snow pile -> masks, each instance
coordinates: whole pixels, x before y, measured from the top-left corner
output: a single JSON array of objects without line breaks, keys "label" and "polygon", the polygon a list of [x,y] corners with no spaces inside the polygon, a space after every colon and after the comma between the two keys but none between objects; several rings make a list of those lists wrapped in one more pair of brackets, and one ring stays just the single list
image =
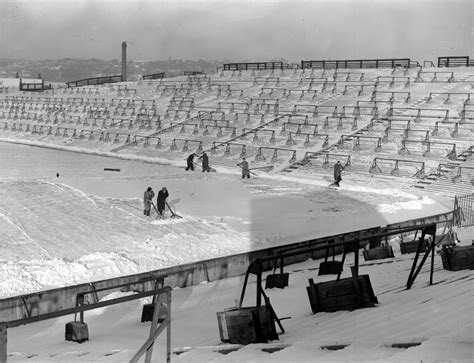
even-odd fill
[{"label": "snow pile", "polygon": [[388,214],[406,210],[420,210],[428,205],[434,205],[435,201],[426,196],[415,199],[417,200],[412,200],[404,202],[391,203],[389,204],[383,203],[378,205],[378,210],[380,213],[384,213]]}]

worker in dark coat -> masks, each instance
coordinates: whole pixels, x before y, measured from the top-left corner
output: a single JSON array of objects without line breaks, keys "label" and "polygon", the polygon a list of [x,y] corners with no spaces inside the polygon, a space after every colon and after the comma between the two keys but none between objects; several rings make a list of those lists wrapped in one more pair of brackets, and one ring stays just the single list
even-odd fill
[{"label": "worker in dark coat", "polygon": [[143,203],[144,201],[144,215],[149,216],[150,216],[150,212],[152,200],[154,198],[155,194],[151,187],[148,187],[144,194]]},{"label": "worker in dark coat", "polygon": [[209,172],[210,170],[209,163],[209,159],[207,153],[204,152],[203,155],[198,159],[202,159],[202,172]]},{"label": "worker in dark coat", "polygon": [[168,198],[169,194],[166,187],[164,187],[158,192],[157,201],[157,207],[158,211],[162,217],[165,209],[166,203],[166,199]]},{"label": "worker in dark coat", "polygon": [[342,177],[341,179],[342,171],[344,168],[340,161],[336,161],[338,162],[334,165],[334,181],[333,185],[334,185],[338,187],[340,186],[339,183],[342,179]]},{"label": "worker in dark coat", "polygon": [[250,178],[250,173],[249,164],[244,157],[243,159],[242,157],[242,162],[238,164],[236,164],[242,168],[242,178],[246,178],[244,177]]},{"label": "worker in dark coat", "polygon": [[190,170],[193,171],[194,171],[194,157],[197,154],[193,153],[189,155],[187,159],[187,164],[186,171]]}]

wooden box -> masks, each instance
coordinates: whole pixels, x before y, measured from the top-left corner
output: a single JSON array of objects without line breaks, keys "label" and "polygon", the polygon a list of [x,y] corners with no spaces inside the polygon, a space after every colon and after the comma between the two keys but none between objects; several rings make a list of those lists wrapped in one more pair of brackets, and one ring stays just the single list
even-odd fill
[{"label": "wooden box", "polygon": [[391,246],[381,246],[379,247],[373,248],[363,251],[363,254],[365,261],[382,259],[387,258],[392,258],[394,257],[393,250]]},{"label": "wooden box", "polygon": [[474,245],[469,246],[457,246],[453,247],[443,248],[440,253],[444,269],[448,270],[455,271],[466,269],[474,269]]},{"label": "wooden box", "polygon": [[343,270],[343,266],[342,261],[324,261],[320,263],[319,270],[319,275],[335,274],[339,274]]},{"label": "wooden box", "polygon": [[332,312],[342,310],[351,310],[368,307],[372,307],[378,302],[371,285],[369,275],[362,275],[355,278],[345,278],[338,281],[332,281],[315,284],[313,279],[309,279],[309,285],[307,291],[311,307],[313,313],[322,312]]},{"label": "wooden box", "polygon": [[271,274],[266,277],[266,280],[265,289],[274,288],[279,288],[283,289],[284,287],[288,286],[289,278],[289,273],[282,273],[278,274]]},{"label": "wooden box", "polygon": [[66,324],[65,329],[65,340],[67,341],[71,341],[81,343],[89,340],[88,327],[86,323],[82,323],[78,321],[73,321],[75,322],[70,322]]},{"label": "wooden box", "polygon": [[[155,304],[150,303],[148,304],[144,304],[143,307],[142,311],[141,322],[146,322],[150,321],[150,323],[153,319],[154,310]],[[165,320],[166,316],[166,309],[162,308],[160,312],[160,314],[158,318],[158,323],[162,323]]]},{"label": "wooden box", "polygon": [[[415,253],[417,251],[419,240],[415,240],[417,241],[407,242],[401,242],[400,245],[400,250],[401,254]],[[423,240],[422,243],[422,247],[420,251],[421,252],[425,252],[428,248],[428,244],[427,240]]]},{"label": "wooden box", "polygon": [[222,312],[217,312],[217,316],[221,341],[227,343],[237,344],[266,343],[272,340],[278,340],[278,336],[276,332],[275,323],[270,309],[266,306],[252,307],[234,308],[228,309]]}]

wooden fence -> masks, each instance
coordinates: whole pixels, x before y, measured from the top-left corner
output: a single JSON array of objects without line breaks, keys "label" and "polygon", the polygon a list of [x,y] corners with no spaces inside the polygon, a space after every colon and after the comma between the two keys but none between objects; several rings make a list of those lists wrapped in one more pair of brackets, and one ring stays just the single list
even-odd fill
[{"label": "wooden fence", "polygon": [[103,84],[112,83],[122,82],[124,80],[123,79],[122,75],[115,75],[117,76],[112,76],[96,77],[90,78],[74,81],[67,82],[67,87],[78,87],[88,85],[99,85]]},{"label": "wooden fence", "polygon": [[438,57],[438,67],[453,67],[466,66],[470,66],[471,64],[470,63],[469,56],[445,56],[443,57]]},{"label": "wooden fence", "polygon": [[413,62],[408,58],[396,58],[392,59],[370,59],[348,60],[307,60],[309,61],[301,60],[301,66],[303,69],[308,68],[325,69],[329,68],[333,69],[338,68],[342,68],[346,69],[351,68],[355,69],[366,68],[378,68],[411,67]]}]

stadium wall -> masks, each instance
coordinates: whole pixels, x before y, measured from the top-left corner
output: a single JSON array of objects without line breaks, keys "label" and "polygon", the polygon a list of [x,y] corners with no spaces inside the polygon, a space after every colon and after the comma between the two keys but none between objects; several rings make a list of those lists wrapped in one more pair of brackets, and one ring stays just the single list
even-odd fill
[{"label": "stadium wall", "polygon": [[[250,264],[257,259],[267,257],[273,257],[278,258],[278,253],[295,249],[301,249],[318,244],[327,243],[333,241],[342,242],[356,237],[368,242],[371,236],[380,232],[384,229],[389,229],[419,225],[429,223],[445,222],[453,217],[453,211],[436,215],[388,225],[384,227],[376,227],[333,236],[329,236],[311,240],[253,251],[160,269],[143,273],[65,287],[12,297],[0,300],[0,323],[58,311],[71,308],[76,306],[77,293],[92,292],[91,296],[97,301],[113,291],[109,290],[103,295],[99,292],[94,294],[93,291],[125,284],[137,284],[126,291],[148,291],[156,288],[156,283],[163,286],[178,287],[186,287],[196,285],[202,282],[209,282],[245,274]],[[310,258],[317,259],[324,258],[325,250],[312,253],[297,255],[284,260],[284,266],[305,261]],[[264,270],[268,271],[274,267],[272,261],[264,264]],[[334,251],[341,254],[341,249]],[[124,291],[123,287],[116,290]]]}]

